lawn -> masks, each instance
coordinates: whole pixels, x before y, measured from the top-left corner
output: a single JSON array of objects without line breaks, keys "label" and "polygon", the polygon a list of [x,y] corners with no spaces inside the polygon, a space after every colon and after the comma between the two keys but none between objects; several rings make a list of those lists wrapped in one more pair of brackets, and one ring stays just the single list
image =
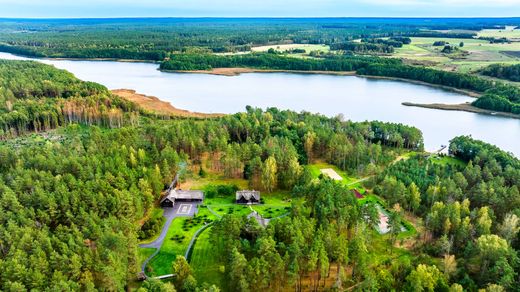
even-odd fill
[{"label": "lawn", "polygon": [[190,264],[193,270],[195,277],[199,283],[215,284],[219,287],[223,287],[224,282],[224,274],[220,272],[220,268],[224,264],[220,262],[210,241],[211,227],[202,232],[199,236],[194,246],[190,261]]},{"label": "lawn", "polygon": [[272,218],[280,216],[288,212],[291,204],[291,197],[290,193],[278,191],[279,192],[267,193],[261,193],[261,196],[263,204],[248,206],[235,204],[235,197],[233,196],[226,197],[206,198],[205,201],[205,205],[209,206],[215,212],[222,216],[228,214],[243,215],[247,215],[251,213],[251,208],[258,212],[265,218]]},{"label": "lawn", "polygon": [[462,160],[454,157],[448,156],[442,156],[434,155],[430,157],[430,161],[436,164],[445,165],[450,164],[462,167],[465,167],[467,164]]},{"label": "lawn", "polygon": [[154,248],[138,248],[138,262],[139,266],[141,266],[145,260],[149,257],[154,253],[156,249]]},{"label": "lawn", "polygon": [[208,222],[216,217],[205,208],[201,208],[199,208],[199,212],[197,216],[193,218],[185,217],[181,217],[174,219],[169,229],[164,242],[159,252],[150,262],[148,266],[152,270],[148,272],[151,275],[162,275],[171,273],[172,262],[174,261],[177,255],[184,255],[191,240],[196,231],[202,227],[203,227],[205,221]]},{"label": "lawn", "polygon": [[349,176],[346,172],[341,170],[337,167],[333,165],[326,163],[322,162],[318,162],[307,166],[314,178],[318,178],[322,174],[321,171],[323,169],[332,169],[343,178],[340,182],[352,189],[357,189],[361,194],[365,193],[365,189],[362,186],[360,181],[359,183],[360,178]]}]

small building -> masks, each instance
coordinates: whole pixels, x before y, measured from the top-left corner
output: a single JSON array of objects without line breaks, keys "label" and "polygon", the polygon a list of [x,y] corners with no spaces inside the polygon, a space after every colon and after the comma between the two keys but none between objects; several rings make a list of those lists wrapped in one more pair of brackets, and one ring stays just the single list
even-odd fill
[{"label": "small building", "polygon": [[161,200],[160,205],[163,207],[173,207],[176,202],[202,202],[204,198],[204,195],[202,191],[194,190],[181,190],[173,189],[168,192],[168,194]]},{"label": "small building", "polygon": [[260,192],[258,191],[243,190],[241,191],[237,191],[236,194],[236,203],[239,204],[259,204],[260,202]]}]

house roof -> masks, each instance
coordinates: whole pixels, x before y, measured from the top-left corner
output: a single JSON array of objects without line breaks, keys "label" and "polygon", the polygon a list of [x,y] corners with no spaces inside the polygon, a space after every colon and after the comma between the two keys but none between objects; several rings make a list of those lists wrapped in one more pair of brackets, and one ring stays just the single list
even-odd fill
[{"label": "house roof", "polygon": [[237,191],[236,194],[236,200],[243,198],[248,201],[249,201],[253,198],[258,201],[260,200],[260,192],[258,191],[243,190],[241,191]]},{"label": "house roof", "polygon": [[203,200],[204,196],[203,192],[202,191],[194,190],[177,190],[173,189],[169,191],[169,192],[161,201],[161,203],[168,199],[173,202],[178,199],[183,200]]}]

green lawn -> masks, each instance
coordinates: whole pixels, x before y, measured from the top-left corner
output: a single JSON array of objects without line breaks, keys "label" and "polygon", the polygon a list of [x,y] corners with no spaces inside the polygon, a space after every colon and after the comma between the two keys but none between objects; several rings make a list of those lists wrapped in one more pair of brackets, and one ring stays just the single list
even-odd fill
[{"label": "green lawn", "polygon": [[138,262],[140,267],[144,261],[154,253],[156,249],[154,248],[138,248]]},{"label": "green lawn", "polygon": [[202,232],[199,236],[193,249],[191,257],[190,264],[193,270],[195,277],[199,283],[215,284],[219,287],[223,287],[224,282],[224,274],[220,272],[220,267],[224,265],[218,259],[214,248],[210,242],[211,227]]},{"label": "green lawn", "polygon": [[171,273],[172,262],[174,261],[177,255],[184,255],[191,240],[196,231],[202,227],[205,220],[214,220],[215,216],[206,209],[208,208],[199,208],[199,212],[196,218],[182,217],[174,219],[169,229],[165,240],[159,252],[150,262],[148,266],[152,269],[149,273],[152,275],[162,275]]},{"label": "green lawn", "polygon": [[272,218],[280,216],[288,212],[291,204],[291,195],[287,192],[275,192],[271,193],[261,193],[263,204],[248,206],[235,204],[235,197],[231,196],[223,198],[222,197],[210,198],[205,198],[205,205],[209,206],[215,212],[222,216],[228,214],[243,215],[247,215],[251,213],[251,208],[260,213],[264,218]]},{"label": "green lawn", "polygon": [[314,177],[317,178],[321,175],[321,169],[328,169],[328,168],[332,169],[342,177],[341,183],[345,184],[348,188],[352,189],[356,189],[363,194],[365,190],[359,181],[361,178],[349,176],[346,172],[341,170],[337,167],[327,163],[321,162],[319,163],[315,163],[307,166]]},{"label": "green lawn", "polygon": [[443,156],[443,157],[436,155],[434,155],[430,157],[430,161],[431,161],[436,164],[438,164],[445,165],[450,164],[462,167],[465,167],[467,164],[462,160],[454,157],[448,156]]}]

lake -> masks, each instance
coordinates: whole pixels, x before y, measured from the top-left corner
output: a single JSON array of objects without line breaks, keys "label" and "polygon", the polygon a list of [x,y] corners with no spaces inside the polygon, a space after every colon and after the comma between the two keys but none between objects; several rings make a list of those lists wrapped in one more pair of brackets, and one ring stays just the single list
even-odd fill
[{"label": "lake", "polygon": [[[70,71],[82,80],[93,81],[104,85],[110,89],[126,88],[135,90],[139,93],[155,96],[170,103],[175,107],[192,111],[214,113],[233,113],[245,110],[246,105],[263,108],[272,107],[317,113],[329,116],[343,115],[345,119],[356,121],[375,120],[407,124],[417,127],[423,131],[426,150],[437,150],[442,145],[448,144],[450,139],[459,135],[468,135],[495,145],[520,157],[520,120],[458,111],[447,111],[403,106],[401,102],[428,103],[447,103],[456,104],[474,100],[471,97],[432,87],[397,81],[370,79],[353,76],[340,76],[316,74],[270,73],[249,73],[231,77],[202,74],[176,73],[165,73],[157,70],[158,64],[103,61],[80,61],[39,59],[37,60]],[[9,59],[29,59],[0,52],[0,58]]]}]

